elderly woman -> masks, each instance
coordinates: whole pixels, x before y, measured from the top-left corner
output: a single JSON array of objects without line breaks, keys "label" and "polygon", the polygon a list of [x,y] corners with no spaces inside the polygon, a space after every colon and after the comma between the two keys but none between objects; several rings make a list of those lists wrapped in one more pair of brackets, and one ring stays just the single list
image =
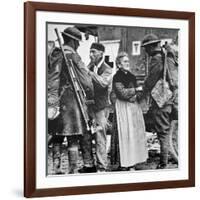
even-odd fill
[{"label": "elderly woman", "polygon": [[113,90],[111,94],[111,100],[115,106],[115,110],[113,124],[113,133],[111,137],[111,165],[113,170],[127,170],[130,168],[134,167],[135,164],[140,163],[146,161],[148,153],[147,151],[145,133],[145,126],[142,111],[138,104],[136,100],[137,91],[141,90],[136,84],[136,77],[130,72],[129,59],[128,54],[124,52],[120,52],[116,59],[116,64],[118,69],[117,73],[113,76]]}]

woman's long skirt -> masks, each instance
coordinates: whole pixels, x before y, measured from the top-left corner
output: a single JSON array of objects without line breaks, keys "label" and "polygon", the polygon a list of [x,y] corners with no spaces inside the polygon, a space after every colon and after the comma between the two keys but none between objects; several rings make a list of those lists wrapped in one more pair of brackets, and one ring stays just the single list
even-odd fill
[{"label": "woman's long skirt", "polygon": [[138,163],[146,161],[148,154],[146,143],[145,130],[145,126],[142,111],[140,107],[137,103],[131,103],[124,101],[116,99],[115,110],[113,129],[113,134],[111,140],[111,164],[114,168],[119,166],[124,167],[129,167],[133,166]]}]

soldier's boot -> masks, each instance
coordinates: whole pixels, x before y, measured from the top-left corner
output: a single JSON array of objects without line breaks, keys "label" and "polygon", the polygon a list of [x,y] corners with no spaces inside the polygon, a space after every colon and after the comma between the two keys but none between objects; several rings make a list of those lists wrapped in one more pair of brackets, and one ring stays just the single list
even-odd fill
[{"label": "soldier's boot", "polygon": [[73,146],[68,147],[68,151],[69,165],[69,172],[67,173],[71,174],[78,173],[78,164],[79,154],[78,147],[77,145],[73,145]]},{"label": "soldier's boot", "polygon": [[160,162],[158,166],[157,165],[157,169],[166,169],[168,166],[168,161],[169,145],[169,134],[161,133],[160,134],[159,132],[158,137],[160,141]]},{"label": "soldier's boot", "polygon": [[61,165],[61,144],[59,143],[55,143],[53,146],[53,169],[55,174],[62,174]]}]

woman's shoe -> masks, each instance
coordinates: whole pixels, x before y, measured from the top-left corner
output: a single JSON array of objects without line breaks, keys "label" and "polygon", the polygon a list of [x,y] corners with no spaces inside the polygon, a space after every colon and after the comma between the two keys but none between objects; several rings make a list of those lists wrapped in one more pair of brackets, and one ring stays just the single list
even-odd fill
[{"label": "woman's shoe", "polygon": [[119,166],[118,171],[129,171],[129,168],[127,167],[120,167]]}]

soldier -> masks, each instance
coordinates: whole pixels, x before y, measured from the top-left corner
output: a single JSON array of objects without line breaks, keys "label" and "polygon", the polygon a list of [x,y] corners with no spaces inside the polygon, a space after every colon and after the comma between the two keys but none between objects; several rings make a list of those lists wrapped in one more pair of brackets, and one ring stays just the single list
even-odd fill
[{"label": "soldier", "polygon": [[[60,122],[62,125],[62,129],[56,134],[58,135],[65,136],[67,139],[66,143],[68,143],[68,149],[70,172],[68,173],[74,173],[77,167],[78,151],[78,141],[81,140],[85,133],[87,134],[86,127],[83,120],[76,97],[75,96],[71,81],[69,76],[66,64],[61,51],[57,47],[52,53],[52,63],[55,69],[50,80],[51,80],[54,85],[54,97],[50,97],[49,99],[54,98],[58,100],[60,116],[59,117]],[[70,60],[74,66],[76,74],[88,98],[89,99],[93,98],[93,86],[91,78],[88,74],[87,70],[78,53],[77,54],[77,49],[82,38],[80,31],[74,27],[67,27],[62,33],[63,40],[64,42],[63,47],[65,56]]]},{"label": "soldier", "polygon": [[[144,91],[137,96],[139,100],[143,99],[144,96],[149,95],[151,96],[151,92],[158,81],[163,77],[164,61],[164,55],[162,50],[160,46],[160,41],[156,35],[152,34],[147,34],[144,38],[142,42],[142,47],[143,47],[150,58],[149,69],[149,73],[144,83],[143,90]],[[160,108],[157,104],[155,100],[156,99],[151,98],[151,101],[150,111],[153,115],[154,127],[161,145],[160,162],[158,166],[157,167],[158,169],[162,169],[166,168],[168,163],[168,158],[170,133],[170,128],[172,119],[171,116],[172,110],[172,106],[173,102],[170,100],[162,107]],[[169,83],[169,78],[167,75],[167,80]],[[169,88],[173,91],[173,87]]]},{"label": "soldier", "polygon": [[61,56],[60,51],[55,45],[55,41],[48,41],[48,93],[48,148],[53,150],[52,151],[52,161],[49,162],[51,163],[52,162],[52,173],[50,169],[48,169],[49,173],[61,174],[63,173],[61,169],[61,162],[62,144],[64,137],[65,136],[60,135],[56,135],[56,133],[62,130],[62,125],[58,122],[60,122],[59,117],[59,103],[58,90],[59,84],[58,86],[59,81],[58,70],[57,66],[54,64],[59,58]]},{"label": "soldier", "polygon": [[[97,169],[98,172],[102,172],[106,171],[107,167],[107,163],[106,140],[106,136],[107,122],[109,113],[108,109],[109,103],[109,93],[111,85],[112,79],[112,69],[109,65],[105,63],[104,58],[105,47],[102,44],[98,43],[92,43],[92,44],[90,48],[90,57],[91,61],[88,67],[89,71],[89,75],[91,76],[94,87],[94,97],[95,103],[92,109],[93,116],[98,127],[96,132],[95,135],[96,147]],[[81,173],[86,173],[95,172],[96,170],[93,161],[93,157],[87,158],[88,164],[83,167],[83,168],[78,171]]]}]

